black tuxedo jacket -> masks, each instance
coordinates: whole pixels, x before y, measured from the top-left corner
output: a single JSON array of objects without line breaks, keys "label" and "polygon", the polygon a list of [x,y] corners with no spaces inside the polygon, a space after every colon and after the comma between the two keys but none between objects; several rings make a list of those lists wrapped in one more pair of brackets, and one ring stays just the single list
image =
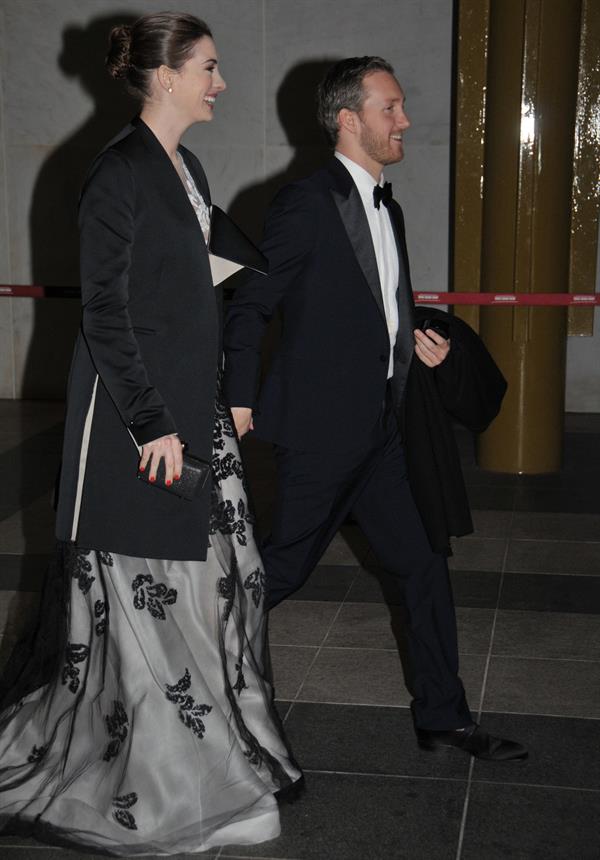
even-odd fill
[{"label": "black tuxedo jacket", "polygon": [[[253,407],[256,435],[282,446],[302,450],[348,449],[360,445],[372,430],[380,414],[386,388],[390,347],[374,248],[361,197],[349,173],[339,160],[335,158],[311,177],[283,188],[269,207],[262,250],[269,262],[269,277],[251,276],[237,289],[227,313],[224,340],[226,353],[225,390],[229,405]],[[393,390],[400,403],[413,353],[413,308],[402,212],[394,201],[390,211],[398,248],[400,275],[398,294],[400,328],[394,352]],[[282,335],[279,349],[259,392],[261,342],[267,324],[278,307],[282,316]]]},{"label": "black tuxedo jacket", "polygon": [[[213,286],[206,245],[198,220],[180,179],[163,147],[145,124],[138,118],[115,138],[93,163],[83,190],[80,205],[82,322],[69,377],[66,427],[57,514],[57,536],[63,540],[77,540],[80,546],[135,556],[177,559],[205,559],[207,545],[210,485],[192,502],[184,500],[137,480],[138,446],[173,431],[189,444],[190,453],[211,460],[217,370],[220,359],[219,329],[220,299]],[[201,165],[183,146],[179,149],[207,204],[211,196]]]},{"label": "black tuxedo jacket", "polygon": [[[307,179],[284,188],[275,199],[268,214],[263,250],[270,263],[270,278],[251,277],[239,287],[227,313],[225,331],[225,388],[230,405],[253,407],[256,435],[291,449],[323,451],[361,446],[380,415],[387,382],[389,345],[375,255],[362,202],[350,174],[336,158],[323,169]],[[430,308],[413,308],[402,211],[394,201],[390,208],[399,254],[399,329],[394,354],[393,391],[406,454],[410,486],[434,551],[450,554],[450,536],[472,532],[470,512],[453,429],[455,419],[476,433],[484,430],[499,411],[507,383],[477,335],[459,319]],[[434,316],[443,318],[450,327],[452,347],[447,361],[434,370],[413,358],[415,321]],[[260,391],[260,343],[268,321],[278,306],[282,310],[283,326],[280,347]]]}]

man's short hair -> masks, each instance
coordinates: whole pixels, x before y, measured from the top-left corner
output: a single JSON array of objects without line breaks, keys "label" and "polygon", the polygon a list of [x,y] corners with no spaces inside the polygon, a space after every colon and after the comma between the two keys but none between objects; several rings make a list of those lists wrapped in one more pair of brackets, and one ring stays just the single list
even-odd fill
[{"label": "man's short hair", "polygon": [[354,111],[360,111],[364,99],[363,80],[367,74],[377,71],[384,71],[394,75],[394,69],[389,63],[380,57],[374,56],[362,56],[349,58],[339,61],[330,68],[320,83],[317,92],[317,116],[330,144],[336,145],[339,131],[338,122],[338,113],[344,108]]}]

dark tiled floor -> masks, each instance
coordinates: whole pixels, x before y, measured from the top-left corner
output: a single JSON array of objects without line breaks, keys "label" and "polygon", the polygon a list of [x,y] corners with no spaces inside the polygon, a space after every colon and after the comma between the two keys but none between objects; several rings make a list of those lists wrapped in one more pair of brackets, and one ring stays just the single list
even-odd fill
[{"label": "dark tiled floor", "polygon": [[[516,476],[486,473],[477,468],[469,436],[458,434],[474,516],[475,534],[456,542],[450,571],[457,609],[461,671],[473,710],[489,730],[521,740],[531,750],[528,761],[518,764],[472,763],[453,749],[431,755],[416,746],[399,653],[403,648],[403,605],[397,582],[377,567],[377,560],[354,526],[344,527],[302,590],[271,614],[270,631],[278,707],[296,756],[306,771],[307,793],[294,804],[282,807],[282,837],[257,847],[226,847],[207,856],[293,860],[489,860],[509,858],[600,858],[600,590],[600,416],[568,416],[564,467],[558,475]],[[0,457],[5,485],[0,512],[0,660],[35,612],[52,534],[51,490],[59,453],[62,404],[0,403]],[[248,472],[261,525],[267,530],[273,495],[273,466],[268,447],[256,442],[244,445]],[[79,854],[0,839],[1,860],[59,860]]]}]

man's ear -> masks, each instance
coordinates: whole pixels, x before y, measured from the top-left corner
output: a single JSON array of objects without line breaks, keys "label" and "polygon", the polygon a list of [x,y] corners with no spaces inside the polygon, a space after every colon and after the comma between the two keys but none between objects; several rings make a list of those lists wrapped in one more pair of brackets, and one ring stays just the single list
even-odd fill
[{"label": "man's ear", "polygon": [[346,108],[342,108],[338,114],[338,125],[340,132],[343,130],[355,136],[358,126],[358,119],[356,113]]}]

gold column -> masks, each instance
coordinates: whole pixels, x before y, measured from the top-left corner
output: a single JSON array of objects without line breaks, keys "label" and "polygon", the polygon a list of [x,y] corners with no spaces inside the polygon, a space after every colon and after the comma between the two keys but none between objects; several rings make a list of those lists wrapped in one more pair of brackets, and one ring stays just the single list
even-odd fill
[{"label": "gold column", "polygon": [[[461,0],[458,6],[456,57],[456,118],[454,136],[455,165],[454,174],[454,232],[452,254],[453,267],[452,278],[454,289],[463,292],[479,292],[481,271],[481,239],[483,204],[483,183],[489,10],[490,0]],[[475,330],[479,330],[479,307],[475,305],[458,305],[455,312]]]},{"label": "gold column", "polygon": [[[578,68],[581,0],[491,0],[489,19],[481,255],[481,290],[492,292],[566,292],[569,280],[569,247],[574,125]],[[480,333],[508,380],[509,388],[499,417],[478,442],[478,459],[482,468],[515,473],[543,473],[560,469],[563,431],[566,334],[565,308],[487,308],[480,310]]]}]

